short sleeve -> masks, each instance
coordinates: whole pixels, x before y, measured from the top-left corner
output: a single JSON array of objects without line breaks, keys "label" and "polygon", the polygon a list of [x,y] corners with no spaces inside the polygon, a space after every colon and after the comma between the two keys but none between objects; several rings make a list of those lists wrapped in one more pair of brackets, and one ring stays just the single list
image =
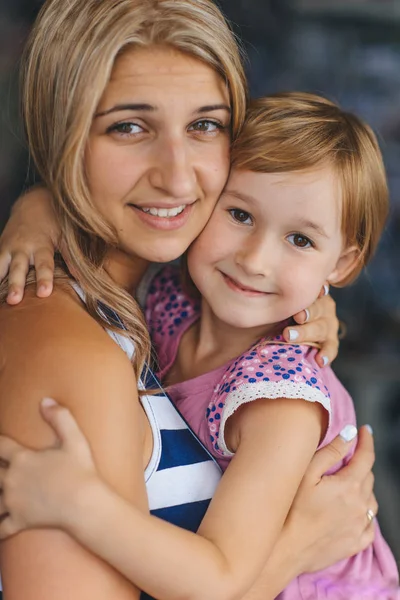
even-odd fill
[{"label": "short sleeve", "polygon": [[224,434],[226,422],[240,406],[258,399],[298,398],[311,402],[318,402],[327,410],[330,421],[331,415],[331,404],[329,391],[324,382],[319,368],[313,359],[316,350],[307,346],[262,343],[242,355],[228,366],[220,382],[214,390],[213,395],[206,414],[211,441],[215,450],[220,456],[227,457],[234,455],[226,446]]}]

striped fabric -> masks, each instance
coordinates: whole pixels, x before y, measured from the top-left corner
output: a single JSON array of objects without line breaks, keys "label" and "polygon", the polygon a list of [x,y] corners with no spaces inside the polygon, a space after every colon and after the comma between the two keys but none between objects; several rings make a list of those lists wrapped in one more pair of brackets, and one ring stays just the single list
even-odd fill
[{"label": "striped fabric", "polygon": [[[199,526],[217,486],[221,476],[220,468],[175,408],[155,377],[149,369],[145,382],[139,381],[140,388],[156,390],[155,394],[141,396],[141,402],[151,425],[153,436],[153,452],[145,473],[145,478],[150,510],[153,515],[190,531],[196,531]],[[107,329],[107,332],[131,360],[134,350],[132,342],[123,335]],[[120,323],[118,316],[105,307],[101,307],[102,312],[113,324]],[[84,295],[75,284],[74,288],[84,302]],[[153,600],[145,593],[141,593],[141,600]]]}]

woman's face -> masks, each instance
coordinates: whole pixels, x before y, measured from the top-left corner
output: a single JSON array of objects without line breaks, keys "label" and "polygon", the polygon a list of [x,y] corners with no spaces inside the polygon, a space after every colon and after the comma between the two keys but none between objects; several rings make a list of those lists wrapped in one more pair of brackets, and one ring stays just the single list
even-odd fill
[{"label": "woman's face", "polygon": [[120,251],[127,256],[151,261],[164,262],[179,257],[203,229],[209,218],[228,176],[230,139],[230,110],[229,93],[225,83],[214,70],[197,59],[167,47],[149,47],[129,50],[117,60],[110,80],[101,100],[92,124],[85,160],[86,170],[93,202],[103,217],[117,230]]}]

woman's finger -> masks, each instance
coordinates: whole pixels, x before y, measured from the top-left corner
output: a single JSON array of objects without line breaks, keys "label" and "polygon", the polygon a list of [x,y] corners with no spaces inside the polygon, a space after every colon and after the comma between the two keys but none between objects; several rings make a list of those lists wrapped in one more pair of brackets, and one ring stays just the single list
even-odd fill
[{"label": "woman's finger", "polygon": [[52,249],[43,248],[34,253],[33,261],[36,271],[36,276],[37,284],[36,286],[37,296],[42,298],[50,296],[53,290],[54,270],[55,267],[54,262],[54,253]]},{"label": "woman's finger", "polygon": [[339,341],[337,337],[327,340],[321,344],[321,348],[317,354],[316,353],[315,359],[319,366],[322,367],[326,366],[334,361],[338,354],[339,350]]},{"label": "woman's finger", "polygon": [[[321,318],[326,319],[332,319],[333,323],[335,323],[336,315],[336,303],[330,295],[326,295],[328,296],[323,296],[316,300],[312,305],[307,308],[307,313],[303,310],[293,316],[293,319],[300,325],[310,321],[316,320]],[[338,328],[338,322],[337,325]]]},{"label": "woman's finger", "polygon": [[315,320],[312,320],[300,326],[289,326],[284,329],[283,334],[286,341],[298,344],[303,343],[312,343],[319,342],[327,337],[328,334],[327,329],[327,323],[325,319],[319,319]]},{"label": "woman's finger", "polygon": [[352,425],[347,425],[335,439],[329,444],[316,452],[307,470],[306,475],[314,481],[319,482],[326,472],[343,460],[349,451],[357,435],[357,429]]},{"label": "woman's finger", "polygon": [[374,442],[371,428],[367,425],[362,427],[359,431],[357,446],[354,454],[347,465],[341,470],[342,475],[349,478],[353,481],[363,482],[370,472],[374,464],[375,460]]},{"label": "woman's finger", "polygon": [[13,305],[18,304],[23,298],[27,274],[30,266],[30,259],[29,255],[23,252],[16,252],[11,258],[9,269],[8,290],[7,303]]}]

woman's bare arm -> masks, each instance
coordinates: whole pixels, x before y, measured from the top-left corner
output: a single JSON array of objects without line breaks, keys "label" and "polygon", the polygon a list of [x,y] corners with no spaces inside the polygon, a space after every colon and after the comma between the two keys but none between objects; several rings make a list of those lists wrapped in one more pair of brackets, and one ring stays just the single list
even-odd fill
[{"label": "woman's bare arm", "polygon": [[[143,475],[143,416],[139,406],[134,374],[128,359],[102,329],[83,309],[77,299],[62,292],[56,292],[47,301],[33,298],[33,290],[29,290],[27,299],[18,307],[3,306],[0,311],[0,334],[2,354],[0,380],[2,391],[0,402],[1,431],[32,448],[42,448],[54,444],[55,438],[51,428],[39,417],[39,403],[43,396],[55,395],[71,410],[88,438],[97,467],[103,479],[120,495],[143,511],[148,510]],[[51,530],[32,530],[15,536],[2,544],[1,557],[1,570],[4,589],[7,600],[70,600],[105,599],[132,600],[139,597],[139,591],[108,565],[84,549],[64,532]]]}]

